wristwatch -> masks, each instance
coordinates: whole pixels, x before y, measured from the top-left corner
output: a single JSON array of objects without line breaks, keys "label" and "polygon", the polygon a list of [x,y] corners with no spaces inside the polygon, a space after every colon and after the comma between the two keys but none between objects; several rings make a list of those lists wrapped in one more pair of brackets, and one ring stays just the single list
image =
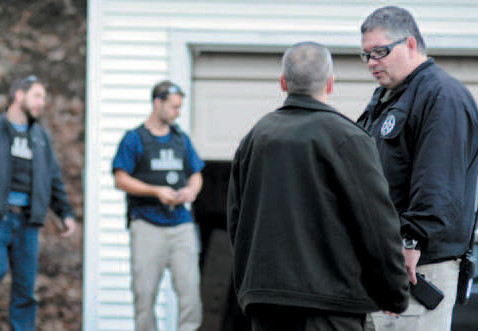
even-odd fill
[{"label": "wristwatch", "polygon": [[419,249],[418,246],[418,241],[414,239],[403,238],[403,245],[405,249],[411,249],[415,250]]}]

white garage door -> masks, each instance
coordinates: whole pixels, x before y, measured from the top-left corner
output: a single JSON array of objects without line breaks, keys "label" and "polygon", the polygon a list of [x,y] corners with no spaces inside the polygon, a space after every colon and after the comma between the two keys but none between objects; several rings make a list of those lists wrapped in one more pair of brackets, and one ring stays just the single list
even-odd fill
[{"label": "white garage door", "polygon": [[[281,91],[279,82],[281,54],[231,53],[202,53],[194,59],[193,86],[192,137],[201,157],[207,160],[230,160],[240,140],[259,118],[280,106],[286,95]],[[334,91],[329,99],[329,103],[354,121],[361,114],[376,86],[366,68],[357,55],[334,55],[335,82]],[[467,85],[478,100],[478,58],[439,57],[436,61],[456,77]]]}]

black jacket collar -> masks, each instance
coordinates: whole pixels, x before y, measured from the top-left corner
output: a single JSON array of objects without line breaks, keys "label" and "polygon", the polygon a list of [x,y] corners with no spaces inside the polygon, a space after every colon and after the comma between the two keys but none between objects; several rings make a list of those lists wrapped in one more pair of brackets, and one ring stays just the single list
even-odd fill
[{"label": "black jacket collar", "polygon": [[293,108],[298,108],[307,109],[315,111],[327,111],[337,113],[337,111],[333,108],[324,103],[321,102],[309,96],[301,94],[290,94],[286,99],[284,103],[283,107],[278,109]]},{"label": "black jacket collar", "polygon": [[[10,126],[11,124],[7,117],[7,113],[6,111],[0,114],[0,129],[7,128],[9,124]],[[29,123],[28,127],[28,131],[32,130],[30,129],[34,129],[41,124],[38,123],[38,121],[34,121],[31,123]]]},{"label": "black jacket collar", "polygon": [[426,61],[421,64],[405,78],[403,82],[396,88],[398,88],[402,85],[408,85],[410,81],[422,71],[435,63],[433,58],[428,58],[427,61]]},{"label": "black jacket collar", "polygon": [[430,57],[426,61],[421,64],[404,79],[403,82],[393,89],[390,94],[386,101],[382,101],[382,98],[387,90],[387,89],[381,86],[376,88],[373,95],[371,100],[365,109],[363,114],[359,117],[358,122],[367,127],[367,121],[371,120],[375,120],[379,115],[383,106],[393,101],[398,99],[404,92],[408,87],[413,79],[421,72],[427,68],[435,64],[434,59]]},{"label": "black jacket collar", "polygon": [[[404,79],[402,83],[401,83],[391,91],[391,96],[390,94],[389,100],[391,100],[400,95],[406,90],[412,80],[422,71],[435,63],[433,58],[428,58],[427,61],[426,61],[421,64],[414,70]],[[380,98],[382,97],[386,90],[385,88],[382,88],[383,91],[380,94]]]},{"label": "black jacket collar", "polygon": [[311,111],[319,111],[332,113],[344,119],[350,123],[354,125],[368,135],[371,134],[361,126],[356,123],[332,107],[309,96],[301,94],[290,94],[286,99],[283,106],[277,110],[279,111],[285,109],[305,109]]}]

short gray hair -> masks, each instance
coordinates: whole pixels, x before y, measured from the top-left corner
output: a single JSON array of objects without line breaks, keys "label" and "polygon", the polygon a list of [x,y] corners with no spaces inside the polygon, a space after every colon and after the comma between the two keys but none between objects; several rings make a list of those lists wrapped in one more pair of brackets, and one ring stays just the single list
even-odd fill
[{"label": "short gray hair", "polygon": [[295,93],[313,96],[324,91],[328,79],[333,75],[333,67],[331,54],[327,48],[320,44],[313,42],[301,42],[294,45],[286,51],[282,59],[282,70],[287,86],[287,92],[290,94]]},{"label": "short gray hair", "polygon": [[410,12],[403,8],[392,6],[387,6],[375,10],[374,12],[367,17],[361,26],[361,33],[371,32],[376,29],[380,29],[384,30],[388,38],[392,40],[396,40],[410,36],[413,36],[417,41],[417,48],[421,53],[426,54],[426,46],[417,24]]}]

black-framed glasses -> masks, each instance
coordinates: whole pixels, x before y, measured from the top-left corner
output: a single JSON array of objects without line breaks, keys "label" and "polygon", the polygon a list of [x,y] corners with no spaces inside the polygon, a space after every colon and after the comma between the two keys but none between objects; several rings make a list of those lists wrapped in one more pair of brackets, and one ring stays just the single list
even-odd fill
[{"label": "black-framed glasses", "polygon": [[387,45],[375,47],[376,48],[372,48],[370,52],[362,51],[360,55],[361,58],[363,62],[368,63],[369,59],[377,60],[381,59],[389,55],[393,48],[397,45],[407,40],[408,36],[398,40]]}]

